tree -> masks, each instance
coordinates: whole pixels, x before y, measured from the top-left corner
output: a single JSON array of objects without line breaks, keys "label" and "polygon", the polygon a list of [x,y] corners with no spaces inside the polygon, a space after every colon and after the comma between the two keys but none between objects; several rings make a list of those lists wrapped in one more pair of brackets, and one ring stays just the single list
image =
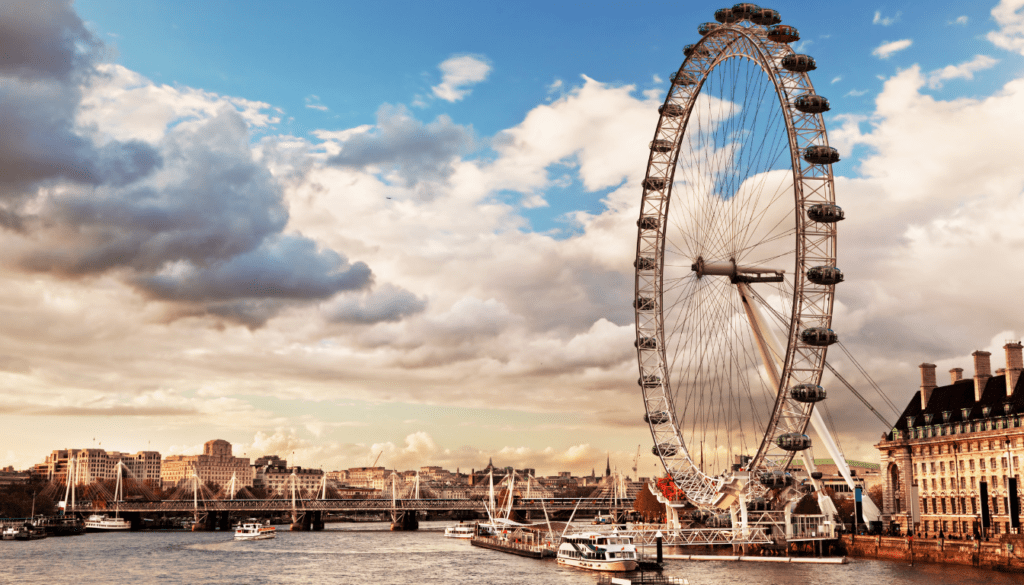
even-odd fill
[{"label": "tree", "polygon": [[883,507],[883,484],[877,484],[872,486],[867,490],[867,494],[878,508],[880,511]]},{"label": "tree", "polygon": [[632,509],[639,513],[645,522],[662,522],[665,515],[665,505],[659,502],[656,496],[650,492],[647,486],[643,486],[638,493]]}]

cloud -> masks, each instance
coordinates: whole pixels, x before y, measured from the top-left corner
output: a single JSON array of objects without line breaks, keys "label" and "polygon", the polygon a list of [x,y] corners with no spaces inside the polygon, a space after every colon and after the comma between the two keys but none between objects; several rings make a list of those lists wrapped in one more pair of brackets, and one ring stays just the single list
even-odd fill
[{"label": "cloud", "polygon": [[321,103],[319,97],[315,95],[311,95],[304,98],[305,107],[309,109],[314,109],[320,111],[329,111],[329,108]]},{"label": "cloud", "polygon": [[851,97],[859,97],[864,95],[868,93],[868,90],[851,90],[844,96]]},{"label": "cloud", "polygon": [[343,296],[323,308],[326,320],[333,322],[357,324],[369,324],[381,322],[394,322],[423,311],[427,308],[427,301],[418,297],[412,293],[394,285],[387,284],[361,296]]},{"label": "cloud", "polygon": [[988,40],[1000,48],[1024,54],[1024,13],[1022,9],[1024,5],[1024,0],[1001,0],[999,4],[994,7],[991,12],[993,18],[999,26],[998,30],[989,32],[986,36]]},{"label": "cloud", "polygon": [[832,79],[831,83],[834,84],[842,80],[844,78],[841,76],[837,76]]},{"label": "cloud", "polygon": [[378,168],[384,171],[395,171],[406,185],[412,185],[423,180],[443,180],[453,173],[453,163],[459,155],[471,148],[474,142],[472,129],[455,124],[448,116],[438,116],[432,123],[424,124],[414,118],[405,106],[384,105],[377,112],[377,123],[372,130],[352,134],[337,143],[341,151],[326,161],[330,165],[362,170]]},{"label": "cloud", "polygon": [[884,26],[889,26],[893,24],[898,21],[901,15],[901,12],[897,12],[895,16],[889,17],[883,17],[880,11],[876,11],[873,19],[872,24]]},{"label": "cloud", "polygon": [[984,55],[977,55],[973,60],[956,65],[949,65],[944,68],[930,72],[928,76],[927,86],[933,89],[939,89],[943,84],[943,82],[953,79],[965,79],[969,80],[973,79],[975,72],[991,68],[999,61],[995,59]]},{"label": "cloud", "polygon": [[966,25],[969,19],[966,15],[962,15],[949,22],[948,24],[953,25]]},{"label": "cloud", "polygon": [[894,54],[907,48],[912,45],[912,40],[908,39],[884,43],[872,51],[872,54],[882,59],[887,59]]},{"label": "cloud", "polygon": [[460,101],[470,93],[470,87],[485,80],[491,70],[491,66],[484,58],[471,55],[462,55],[449,58],[439,65],[442,75],[442,81],[439,85],[431,87],[434,95],[441,99],[450,102]]},{"label": "cloud", "polygon": [[96,52],[102,47],[102,43],[88,31],[68,0],[37,0],[30,2],[16,2],[5,0],[0,7],[0,76],[11,76],[29,81],[50,80],[66,81],[88,69]]}]

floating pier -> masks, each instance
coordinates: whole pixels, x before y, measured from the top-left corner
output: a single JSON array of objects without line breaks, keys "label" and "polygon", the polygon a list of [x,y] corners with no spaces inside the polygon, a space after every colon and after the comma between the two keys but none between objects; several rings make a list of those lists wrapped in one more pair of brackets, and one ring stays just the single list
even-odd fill
[{"label": "floating pier", "polygon": [[749,556],[721,555],[680,555],[666,554],[662,557],[667,560],[717,561],[758,562],[781,563],[831,564],[847,564],[849,560],[845,557],[771,557]]},{"label": "floating pier", "polygon": [[552,558],[556,556],[555,550],[544,546],[534,545],[493,538],[474,536],[470,541],[471,545],[530,558]]}]

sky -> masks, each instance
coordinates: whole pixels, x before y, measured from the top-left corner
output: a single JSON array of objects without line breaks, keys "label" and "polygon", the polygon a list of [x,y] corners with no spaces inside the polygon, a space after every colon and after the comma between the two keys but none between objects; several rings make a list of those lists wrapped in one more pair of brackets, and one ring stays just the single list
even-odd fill
[{"label": "sky", "polygon": [[[0,367],[0,466],[29,467],[60,447],[195,454],[208,439],[227,439],[241,456],[277,454],[298,465],[337,469],[378,463],[401,470],[430,464],[465,470],[494,464],[535,467],[542,474],[612,468],[631,474],[635,456],[643,476],[657,471],[638,387],[632,304],[637,218],[650,138],[683,45],[698,41],[697,27],[723,5],[692,2],[343,3],[0,0]],[[849,4],[812,9],[797,1],[772,4],[802,36],[793,48],[818,60],[811,80],[833,107],[825,116],[830,142],[843,156],[835,166],[837,201],[848,214],[839,231],[839,264],[848,278],[837,290],[833,329],[900,410],[917,390],[921,362],[971,371],[971,351],[987,349],[1002,368],[1004,344],[1023,335],[1024,178],[1024,0],[996,2]],[[830,410],[847,458],[878,461],[872,446],[887,428],[826,374]],[[846,359],[834,351],[829,360],[877,406],[883,402]]]}]

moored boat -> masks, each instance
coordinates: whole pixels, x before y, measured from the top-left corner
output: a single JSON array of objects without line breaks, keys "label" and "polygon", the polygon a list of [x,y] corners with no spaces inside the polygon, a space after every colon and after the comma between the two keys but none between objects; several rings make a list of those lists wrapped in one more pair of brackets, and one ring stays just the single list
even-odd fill
[{"label": "moored boat", "polygon": [[557,552],[557,563],[592,570],[625,572],[634,570],[638,567],[637,552],[631,538],[613,533],[579,532],[563,536]]},{"label": "moored boat", "polygon": [[85,522],[85,532],[103,532],[129,530],[131,526],[130,522],[124,518],[116,517],[111,518],[106,515],[101,515],[93,514],[88,517]]},{"label": "moored boat", "polygon": [[258,540],[271,539],[276,537],[276,528],[265,524],[256,519],[251,519],[242,523],[235,527],[234,540]]}]

